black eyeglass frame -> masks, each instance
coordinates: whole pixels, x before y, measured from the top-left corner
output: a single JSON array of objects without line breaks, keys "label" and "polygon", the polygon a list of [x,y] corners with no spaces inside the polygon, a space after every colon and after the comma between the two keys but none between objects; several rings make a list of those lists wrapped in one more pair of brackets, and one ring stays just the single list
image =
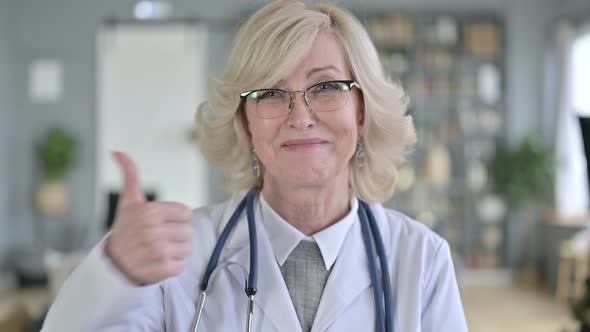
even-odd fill
[{"label": "black eyeglass frame", "polygon": [[[309,87],[302,91],[292,91],[290,92],[282,89],[276,88],[270,88],[249,90],[244,92],[240,93],[240,98],[244,104],[248,96],[255,92],[275,91],[279,91],[288,94],[290,98],[289,107],[287,114],[292,110],[294,103],[294,93],[303,93],[305,102],[307,107],[311,109],[309,102],[307,98],[307,92],[313,88],[319,86],[323,84],[332,83],[339,83],[344,84],[348,87],[349,91],[352,91],[352,88],[355,87],[360,90],[360,85],[356,81],[352,80],[331,80],[327,81],[320,82]],[[323,111],[326,112],[331,112],[329,111]],[[336,109],[331,111],[338,110]]]}]

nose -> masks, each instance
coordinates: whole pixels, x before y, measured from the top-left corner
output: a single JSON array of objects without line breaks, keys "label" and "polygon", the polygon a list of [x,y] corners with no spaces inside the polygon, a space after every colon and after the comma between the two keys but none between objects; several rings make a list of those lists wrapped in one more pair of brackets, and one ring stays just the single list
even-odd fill
[{"label": "nose", "polygon": [[315,126],[316,120],[315,115],[309,108],[304,98],[303,92],[293,92],[291,95],[291,109],[289,113],[288,120],[288,125],[293,128],[299,129],[303,129],[310,128]]}]

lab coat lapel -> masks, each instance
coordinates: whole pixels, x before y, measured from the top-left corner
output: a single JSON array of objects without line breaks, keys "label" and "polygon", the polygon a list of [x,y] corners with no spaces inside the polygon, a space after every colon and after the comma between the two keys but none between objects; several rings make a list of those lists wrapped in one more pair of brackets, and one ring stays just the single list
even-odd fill
[{"label": "lab coat lapel", "polygon": [[[331,272],[323,292],[312,329],[313,332],[320,331],[325,331],[328,326],[338,317],[349,304],[353,302],[358,295],[369,287],[371,283],[367,266],[368,262],[363,241],[360,235],[360,223],[356,220],[346,237],[340,252]],[[359,228],[357,231],[353,228]]]},{"label": "lab coat lapel", "polygon": [[[255,302],[256,306],[254,316],[262,314],[274,324],[278,331],[293,332],[301,332],[301,326],[284,280],[265,231],[263,225],[259,222],[260,218],[259,209],[256,209],[256,221],[258,240],[258,287]],[[249,271],[250,253],[248,242],[248,237],[247,222],[245,216],[243,216],[236,227],[237,242],[240,244],[240,249],[231,254],[227,259],[228,269],[238,282],[244,284],[244,271]],[[239,264],[241,267],[230,268],[235,264]],[[243,296],[246,296],[242,289]]]}]

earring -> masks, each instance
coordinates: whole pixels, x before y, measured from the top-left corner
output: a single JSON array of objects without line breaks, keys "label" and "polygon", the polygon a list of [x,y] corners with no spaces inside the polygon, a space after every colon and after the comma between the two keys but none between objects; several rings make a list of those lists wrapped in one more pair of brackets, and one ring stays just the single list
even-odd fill
[{"label": "earring", "polygon": [[356,153],[355,152],[356,165],[358,168],[362,168],[364,166],[365,160],[364,144],[364,140],[362,136],[360,136],[357,142]]},{"label": "earring", "polygon": [[259,177],[260,175],[260,169],[259,160],[256,154],[255,148],[251,147],[252,166],[252,173],[254,176],[255,177]]}]

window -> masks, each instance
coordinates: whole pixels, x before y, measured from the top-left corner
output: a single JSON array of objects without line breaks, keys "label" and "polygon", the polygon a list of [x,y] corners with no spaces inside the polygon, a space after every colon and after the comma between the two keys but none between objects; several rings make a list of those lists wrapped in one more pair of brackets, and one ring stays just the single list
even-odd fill
[{"label": "window", "polygon": [[590,32],[588,28],[585,34],[567,24],[563,24],[558,30],[561,42],[558,42],[558,56],[560,64],[561,78],[559,82],[557,139],[556,144],[557,172],[555,193],[557,213],[562,221],[576,219],[587,215],[589,203],[588,169],[587,156],[590,156],[590,95],[587,90],[590,85]]},{"label": "window", "polygon": [[574,41],[572,49],[572,108],[579,116],[590,117],[590,32],[587,32]]}]

